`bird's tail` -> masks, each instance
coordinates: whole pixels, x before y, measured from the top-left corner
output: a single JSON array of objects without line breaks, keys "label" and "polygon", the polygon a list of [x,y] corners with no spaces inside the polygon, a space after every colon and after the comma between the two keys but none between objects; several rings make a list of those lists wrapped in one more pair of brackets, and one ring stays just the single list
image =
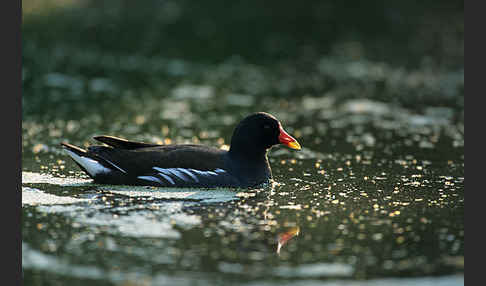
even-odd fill
[{"label": "bird's tail", "polygon": [[97,175],[111,172],[112,170],[107,162],[102,158],[93,154],[92,154],[81,148],[71,144],[62,142],[61,144],[65,149],[69,155],[80,168],[87,173],[90,177],[94,179]]}]

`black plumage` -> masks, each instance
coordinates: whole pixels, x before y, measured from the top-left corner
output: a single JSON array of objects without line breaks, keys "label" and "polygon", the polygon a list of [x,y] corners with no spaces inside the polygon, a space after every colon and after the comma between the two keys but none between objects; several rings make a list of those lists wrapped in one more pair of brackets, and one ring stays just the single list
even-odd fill
[{"label": "black plumage", "polygon": [[162,145],[131,141],[111,136],[97,136],[93,138],[109,146],[90,146],[85,150],[67,143],[61,143],[73,159],[96,183],[134,185],[146,185],[170,187],[252,187],[269,181],[272,177],[271,169],[267,157],[267,151],[276,144],[284,144],[294,149],[301,149],[296,140],[286,133],[277,119],[268,113],[259,112],[248,116],[241,121],[234,130],[229,151],[201,145],[187,144]]}]

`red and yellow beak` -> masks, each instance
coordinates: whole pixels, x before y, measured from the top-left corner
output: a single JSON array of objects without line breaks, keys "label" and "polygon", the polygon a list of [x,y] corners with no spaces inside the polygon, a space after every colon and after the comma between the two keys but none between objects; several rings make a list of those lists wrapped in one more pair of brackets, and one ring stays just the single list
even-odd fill
[{"label": "red and yellow beak", "polygon": [[299,150],[301,149],[301,147],[297,140],[291,136],[285,131],[281,125],[280,126],[280,134],[278,138],[280,143],[285,145],[292,149]]}]

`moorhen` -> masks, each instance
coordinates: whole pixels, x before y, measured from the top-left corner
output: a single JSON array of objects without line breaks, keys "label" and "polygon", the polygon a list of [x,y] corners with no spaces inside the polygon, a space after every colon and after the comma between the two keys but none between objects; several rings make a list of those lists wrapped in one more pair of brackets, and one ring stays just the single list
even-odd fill
[{"label": "moorhen", "polygon": [[243,119],[235,128],[232,136],[229,151],[201,145],[187,144],[163,145],[129,141],[111,136],[97,136],[93,138],[110,146],[90,146],[86,150],[67,143],[61,143],[74,162],[93,179],[95,183],[107,184],[140,185],[167,187],[194,187],[203,188],[226,187],[240,187],[244,188],[257,186],[269,182],[272,177],[271,169],[267,157],[267,152],[273,145],[282,144],[297,150],[301,149],[299,143],[284,130],[280,122],[272,115],[263,112],[259,112],[250,115]]}]

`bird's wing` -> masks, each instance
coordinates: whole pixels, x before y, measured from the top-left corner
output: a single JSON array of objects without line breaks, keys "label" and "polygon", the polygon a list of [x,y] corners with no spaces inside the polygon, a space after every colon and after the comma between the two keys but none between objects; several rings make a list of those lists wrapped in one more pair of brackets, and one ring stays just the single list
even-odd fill
[{"label": "bird's wing", "polygon": [[155,144],[140,142],[131,141],[124,139],[112,136],[109,136],[104,135],[100,136],[96,136],[92,138],[115,148],[117,148],[129,150],[134,150],[134,149],[150,147],[162,146],[164,145]]}]

